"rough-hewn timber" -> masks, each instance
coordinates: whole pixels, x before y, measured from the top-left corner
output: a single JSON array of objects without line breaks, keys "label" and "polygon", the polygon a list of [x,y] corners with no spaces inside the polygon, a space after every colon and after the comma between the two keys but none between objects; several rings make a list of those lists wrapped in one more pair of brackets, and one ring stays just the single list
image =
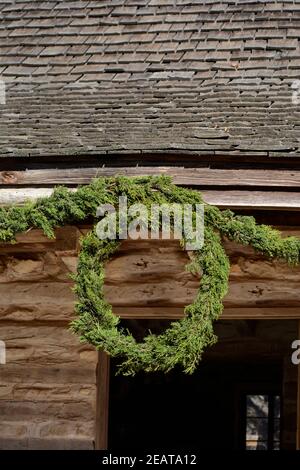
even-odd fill
[{"label": "rough-hewn timber", "polygon": [[[1,244],[0,252],[0,338],[6,342],[7,352],[7,364],[0,367],[0,396],[1,430],[0,448],[91,448],[95,447],[96,393],[96,376],[97,354],[91,347],[79,343],[79,339],[68,331],[68,324],[73,316],[74,297],[69,273],[76,269],[79,238],[88,229],[80,227],[66,227],[57,231],[56,240],[49,240],[38,230],[32,230],[17,237],[16,245]],[[195,294],[200,277],[185,273],[184,267],[189,258],[176,241],[124,241],[119,251],[107,265],[106,293],[116,312],[126,318],[179,318],[183,313],[184,304],[191,302]],[[249,248],[241,247],[227,241],[225,245],[231,261],[230,291],[224,302],[225,308],[222,319],[267,319],[300,318],[299,295],[300,268],[292,270],[283,263],[266,260]],[[299,234],[299,228],[294,227],[283,230],[283,234]]]}]

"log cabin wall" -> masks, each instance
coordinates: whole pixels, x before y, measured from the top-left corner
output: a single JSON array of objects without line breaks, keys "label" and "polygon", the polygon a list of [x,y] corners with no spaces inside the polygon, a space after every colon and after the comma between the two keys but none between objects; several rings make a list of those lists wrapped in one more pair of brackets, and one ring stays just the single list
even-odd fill
[{"label": "log cabin wall", "polygon": [[[56,231],[56,241],[46,239],[37,229],[19,236],[17,245],[1,245],[0,250],[0,338],[7,343],[7,365],[0,366],[1,448],[69,448],[97,448],[106,446],[107,432],[107,369],[104,358],[97,369],[98,356],[93,349],[81,344],[68,330],[68,324],[73,314],[73,297],[68,273],[75,270],[80,236],[86,233],[89,227],[64,227]],[[214,156],[214,164],[186,156],[170,155],[148,157],[144,156],[116,157],[114,167],[107,168],[108,157],[71,162],[51,161],[41,164],[40,160],[4,159],[0,161],[0,205],[14,202],[21,203],[26,199],[49,194],[55,184],[66,184],[73,191],[76,185],[89,183],[93,176],[170,174],[178,184],[201,190],[207,202],[215,203],[221,208],[230,208],[241,213],[255,215],[259,222],[279,226],[284,235],[300,235],[299,216],[300,201],[299,196],[300,174],[298,157],[287,164],[279,157],[261,165],[253,156],[234,163]],[[199,279],[185,272],[184,267],[189,258],[187,254],[181,251],[177,242],[123,242],[118,254],[107,265],[106,296],[113,305],[115,312],[125,318],[176,319],[182,317],[184,305],[192,301]],[[300,319],[299,302],[299,269],[291,270],[285,264],[267,261],[248,248],[238,246],[226,241],[225,245],[232,262],[230,292],[226,298],[223,319]],[[288,427],[284,435],[285,443],[293,448],[295,439],[295,399],[287,377],[284,387],[284,394],[291,409]]]},{"label": "log cabin wall", "polygon": [[[97,353],[89,346],[80,344],[78,338],[70,333],[67,326],[73,316],[74,296],[71,290],[72,284],[69,275],[76,267],[80,236],[90,229],[85,226],[57,229],[55,240],[49,240],[38,229],[19,235],[15,245],[5,244],[0,245],[0,339],[5,341],[7,349],[7,364],[0,367],[1,448],[94,448],[99,424],[96,411],[97,397]],[[177,319],[182,316],[184,306],[192,301],[200,278],[185,272],[184,268],[189,259],[188,254],[182,251],[177,241],[123,241],[118,253],[108,262],[105,288],[107,299],[113,304],[115,312],[126,318]],[[266,260],[249,248],[241,247],[225,241],[226,250],[231,259],[230,291],[225,300],[225,308],[222,319],[300,319],[299,292],[300,268],[292,270],[283,263]],[[283,234],[300,234],[300,227],[281,227]]]},{"label": "log cabin wall", "polygon": [[[299,233],[300,181],[299,104],[294,104],[292,82],[299,79],[299,4],[290,0],[250,2],[215,1],[175,2],[171,0],[140,0],[133,6],[132,1],[50,2],[12,2],[0,1],[2,35],[0,74],[6,85],[5,99],[0,102],[0,205],[50,194],[55,184],[66,184],[72,189],[96,176],[159,174],[171,174],[175,183],[200,188],[207,202],[223,207],[254,212],[271,209],[282,213],[278,225],[292,227]],[[93,447],[96,392],[96,355],[68,332],[67,325],[73,313],[73,299],[67,274],[75,268],[80,226],[58,231],[56,242],[46,240],[36,231],[20,236],[18,245],[0,247],[0,333],[7,342],[8,364],[0,368],[3,411],[2,446]],[[175,245],[158,245],[149,251],[142,243],[136,250],[125,244],[107,268],[106,295],[121,316],[180,318],[185,302],[193,297],[198,280],[182,271],[187,258]],[[265,261],[250,251],[226,245],[232,256],[231,289],[225,303],[223,318],[278,318],[285,319],[299,318],[299,270],[291,271],[286,266]],[[300,449],[300,402],[298,398],[298,445]],[[274,224],[274,216],[269,214],[266,223]],[[113,295],[117,285],[121,297]],[[297,392],[300,398],[300,375]]]},{"label": "log cabin wall", "polygon": [[68,324],[73,315],[73,297],[69,275],[76,263],[77,243],[78,239],[76,228],[58,230],[56,241],[48,240],[38,231],[19,236],[19,244],[2,246],[0,250],[0,337],[6,344],[6,365],[0,366],[0,405],[1,427],[0,448],[5,449],[90,449],[94,448],[95,434],[96,399],[96,377],[97,353],[92,347],[80,344],[79,340],[68,330]]}]

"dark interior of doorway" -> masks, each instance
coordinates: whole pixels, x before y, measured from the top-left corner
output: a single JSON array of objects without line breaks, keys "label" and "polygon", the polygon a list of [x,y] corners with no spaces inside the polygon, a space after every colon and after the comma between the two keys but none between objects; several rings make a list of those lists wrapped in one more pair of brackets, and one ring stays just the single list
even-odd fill
[{"label": "dark interior of doorway", "polygon": [[233,329],[229,331],[229,322],[218,330],[219,343],[205,355],[196,372],[190,376],[178,371],[174,371],[168,374],[155,373],[151,374],[141,373],[132,378],[116,375],[116,363],[112,360],[111,367],[108,448],[125,449],[131,448],[145,450],[184,449],[188,450],[209,449],[245,449],[246,429],[245,398],[246,394],[270,394],[282,395],[283,356],[287,353],[294,329],[292,323],[285,332],[282,323],[278,325],[274,322],[236,322]]},{"label": "dark interior of doorway", "polygon": [[207,362],[200,365],[197,373],[191,376],[186,376],[179,372],[174,372],[166,375],[157,373],[153,374],[138,374],[135,378],[117,377],[112,374],[111,381],[109,439],[109,448],[162,449],[232,449],[243,448],[244,442],[244,434],[243,395],[248,384],[252,390],[255,383],[260,394],[262,389],[267,393],[271,392],[280,393],[281,375],[281,369],[279,365],[264,367],[249,363],[224,364]]}]

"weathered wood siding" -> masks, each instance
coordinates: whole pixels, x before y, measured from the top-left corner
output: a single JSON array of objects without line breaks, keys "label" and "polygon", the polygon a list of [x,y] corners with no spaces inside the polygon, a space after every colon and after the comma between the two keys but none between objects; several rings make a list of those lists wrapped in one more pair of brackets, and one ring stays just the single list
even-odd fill
[{"label": "weathered wood siding", "polygon": [[[123,242],[118,252],[107,265],[105,290],[107,298],[113,305],[115,312],[125,318],[142,316],[146,318],[178,318],[183,315],[184,306],[192,302],[198,288],[200,277],[186,272],[185,266],[189,261],[189,255],[179,247],[178,241],[153,241],[129,241]],[[268,319],[283,318],[300,318],[300,268],[292,268],[283,262],[269,260],[254,252],[253,248],[240,246],[232,242],[225,241],[224,245],[231,260],[230,289],[224,300],[225,309],[222,318],[226,319],[241,318],[264,318]],[[285,236],[293,234],[299,236],[300,231],[296,228],[282,228],[282,232]]]},{"label": "weathered wood siding", "polygon": [[72,238],[76,229],[64,230],[58,233],[58,241],[44,241],[40,233],[34,231],[23,238],[27,243],[3,246],[0,252],[0,339],[6,342],[6,365],[0,365],[0,448],[9,449],[44,448],[67,449],[90,449],[94,447],[96,406],[96,376],[97,354],[91,347],[82,344],[68,329],[68,323],[73,314],[73,296],[69,277],[70,261],[75,259],[76,238]]},{"label": "weathered wood siding", "polygon": [[142,161],[136,156],[137,159],[129,159],[123,156],[121,166],[118,165],[118,159],[114,156],[115,166],[111,167],[105,167],[106,161],[98,160],[97,166],[86,166],[88,162],[81,162],[82,167],[78,168],[81,163],[77,160],[76,166],[66,168],[56,161],[56,169],[51,167],[41,169],[31,168],[30,160],[26,162],[26,169],[16,170],[16,162],[12,168],[0,162],[0,205],[24,202],[27,198],[34,199],[38,197],[49,196],[52,192],[54,185],[61,184],[72,186],[79,184],[88,184],[94,177],[106,177],[119,175],[134,176],[161,175],[169,175],[175,184],[191,187],[200,190],[206,202],[220,207],[245,209],[296,210],[300,209],[300,176],[299,165],[293,159],[293,169],[289,168],[286,162],[282,165],[277,157],[275,162],[264,162],[264,168],[255,165],[254,156],[251,157],[251,168],[239,167],[237,160],[229,164],[221,160],[215,155],[213,161],[205,162],[203,157],[198,161],[194,159],[190,161],[186,155],[180,165],[180,158],[178,154],[175,161],[176,166],[167,166],[171,164],[170,156],[164,154],[164,166],[160,166],[159,160],[154,167],[155,158],[153,154],[151,158],[151,166],[147,166],[147,156],[143,154]]},{"label": "weathered wood siding", "polygon": [[[0,339],[6,341],[7,353],[7,364],[0,366],[0,448],[93,448],[96,437],[96,379],[97,353],[90,347],[81,343],[68,329],[68,323],[73,318],[74,297],[69,273],[76,269],[80,235],[86,232],[86,228],[67,227],[57,231],[57,240],[47,240],[38,229],[19,236],[16,245],[1,244],[0,249]],[[200,278],[184,272],[184,267],[189,258],[176,241],[139,242],[125,241],[112,260],[108,263],[105,290],[108,300],[114,305],[115,311],[125,317],[144,316],[148,318],[177,318],[182,315],[184,306],[193,300]],[[300,318],[299,268],[291,270],[283,263],[270,261],[254,253],[252,249],[240,247],[226,241],[226,249],[232,261],[229,293],[226,298],[223,318]],[[284,234],[299,233],[300,229],[283,229]]]}]

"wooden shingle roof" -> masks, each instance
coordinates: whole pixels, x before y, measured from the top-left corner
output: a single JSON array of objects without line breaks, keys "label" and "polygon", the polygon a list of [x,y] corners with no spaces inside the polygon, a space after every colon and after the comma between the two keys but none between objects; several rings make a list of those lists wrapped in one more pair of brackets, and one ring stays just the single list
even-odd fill
[{"label": "wooden shingle roof", "polygon": [[245,155],[259,157],[300,156],[300,104],[291,101],[300,73],[300,0],[225,0],[80,0],[66,1],[0,0],[0,78],[6,85],[6,104],[0,104],[0,157],[97,155],[101,154],[163,152],[193,153],[196,157],[220,155],[238,157]]}]

